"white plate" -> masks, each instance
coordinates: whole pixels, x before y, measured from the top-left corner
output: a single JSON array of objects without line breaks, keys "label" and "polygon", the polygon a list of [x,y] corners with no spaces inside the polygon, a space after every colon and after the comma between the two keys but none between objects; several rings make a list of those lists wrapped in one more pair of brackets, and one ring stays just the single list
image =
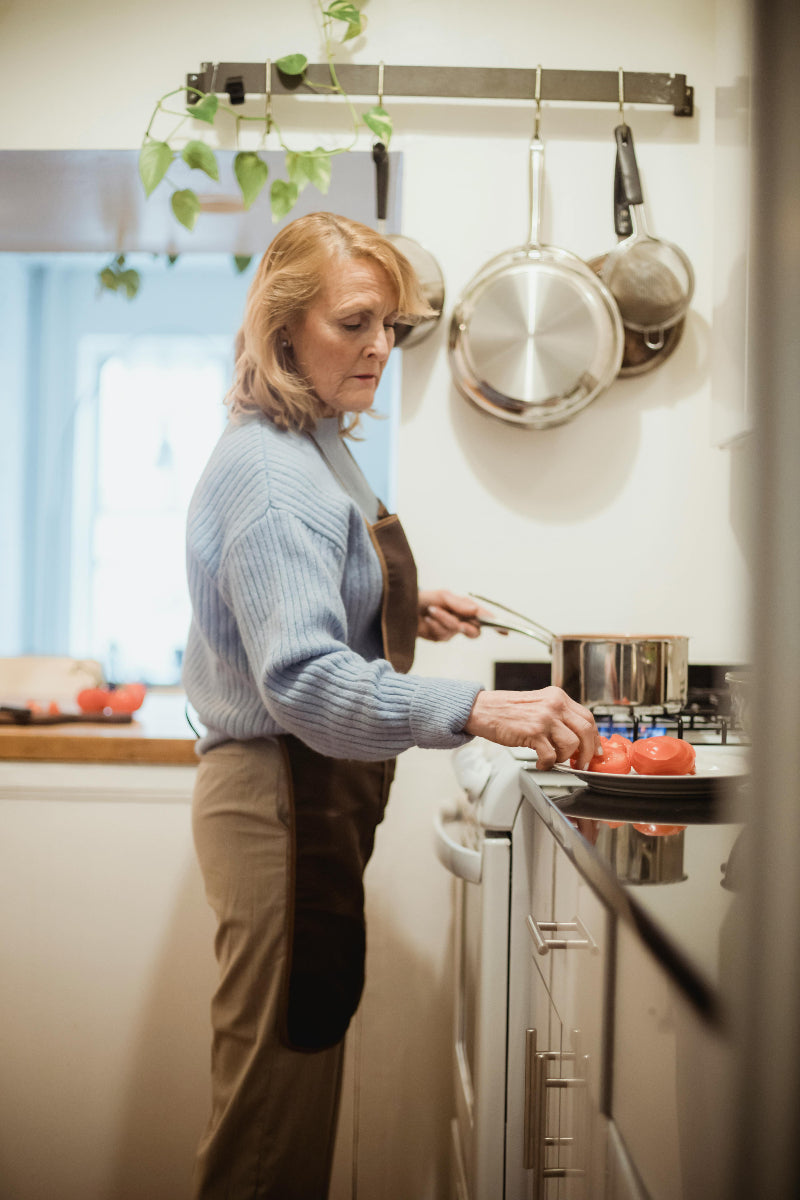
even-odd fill
[{"label": "white plate", "polygon": [[617,774],[576,770],[568,764],[556,764],[554,770],[576,777],[589,786],[593,791],[622,796],[659,798],[674,797],[686,798],[714,795],[724,785],[745,777],[748,769],[746,753],[739,748],[696,746],[696,771],[694,775],[649,776],[634,773]]}]

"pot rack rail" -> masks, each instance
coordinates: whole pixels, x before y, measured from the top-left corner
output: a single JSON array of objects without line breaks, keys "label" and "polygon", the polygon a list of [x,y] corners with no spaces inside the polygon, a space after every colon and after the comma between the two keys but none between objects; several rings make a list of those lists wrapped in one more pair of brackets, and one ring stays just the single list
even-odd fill
[{"label": "pot rack rail", "polygon": [[[536,94],[536,69],[340,64],[336,68],[340,85],[352,97],[434,98],[445,99],[485,99],[532,102]],[[620,77],[623,82],[625,103],[671,106],[675,116],[693,117],[694,90],[683,74],[541,69],[540,100],[545,101],[607,103],[620,103]],[[267,96],[268,76],[270,94],[318,94],[313,86],[330,85],[329,67],[326,63],[308,64],[304,78],[284,75],[264,63],[219,63],[203,62],[199,71],[186,76],[187,88],[227,95],[232,104],[243,104],[247,96]],[[186,96],[190,105],[200,99],[191,91]]]}]

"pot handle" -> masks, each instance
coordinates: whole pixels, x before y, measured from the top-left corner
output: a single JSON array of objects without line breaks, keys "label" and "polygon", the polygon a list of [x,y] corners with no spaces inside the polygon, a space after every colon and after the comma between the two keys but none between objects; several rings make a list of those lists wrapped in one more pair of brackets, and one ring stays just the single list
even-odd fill
[{"label": "pot handle", "polygon": [[373,144],[372,155],[376,170],[376,185],[377,219],[382,226],[386,219],[388,204],[389,170],[389,158],[386,146],[380,141]]},{"label": "pot handle", "polygon": [[529,191],[529,229],[527,247],[536,247],[540,245],[540,228],[543,186],[544,164],[544,146],[540,138],[536,136],[531,139],[529,146],[529,169],[528,173]]},{"label": "pot handle", "polygon": [[643,205],[643,198],[637,162],[635,152],[632,131],[628,125],[624,124],[615,128],[615,136],[617,147],[617,161],[620,173],[621,187],[621,195],[627,205]]},{"label": "pot handle", "polygon": [[615,163],[614,188],[614,226],[618,238],[627,238],[633,231],[630,210],[624,194],[622,175],[619,151],[617,151]]},{"label": "pot handle", "polygon": [[[533,626],[532,630],[495,622],[493,626],[525,634],[546,645],[551,652],[556,635],[546,627],[516,611],[500,603],[475,593],[469,592],[471,597],[509,614],[517,618],[527,626]],[[482,623],[491,624],[493,623],[477,618]],[[539,629],[540,633],[534,631]]]}]

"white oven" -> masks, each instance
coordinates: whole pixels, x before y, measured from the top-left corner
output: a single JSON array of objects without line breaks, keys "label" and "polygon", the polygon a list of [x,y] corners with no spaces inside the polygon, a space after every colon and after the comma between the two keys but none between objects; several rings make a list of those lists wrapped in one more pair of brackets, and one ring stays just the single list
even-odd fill
[{"label": "white oven", "polygon": [[[509,1032],[525,1028],[530,1002],[529,946],[517,943],[529,908],[531,808],[524,803],[519,783],[520,765],[516,754],[477,740],[453,753],[455,772],[466,797],[458,811],[440,811],[435,823],[436,855],[455,877],[456,985],[453,1058],[456,1105],[451,1125],[452,1191],[453,1200],[516,1200],[527,1195],[529,1172],[523,1165],[525,1056],[509,1046]],[[548,772],[542,781],[561,786],[565,777]]]}]

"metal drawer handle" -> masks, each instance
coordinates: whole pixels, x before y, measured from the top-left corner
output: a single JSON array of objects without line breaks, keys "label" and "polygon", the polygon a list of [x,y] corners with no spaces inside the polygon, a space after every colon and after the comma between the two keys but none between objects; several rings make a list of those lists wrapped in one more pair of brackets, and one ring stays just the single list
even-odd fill
[{"label": "metal drawer handle", "polygon": [[[588,949],[590,953],[595,954],[599,952],[597,945],[584,924],[577,915],[571,922],[537,922],[532,915],[527,915],[526,922],[528,929],[537,951],[541,955],[547,954],[550,950],[561,949]],[[543,936],[544,932],[550,933],[561,931],[577,932],[580,936],[575,938],[547,938]]]},{"label": "metal drawer handle", "polygon": [[576,1144],[573,1137],[546,1137],[546,1088],[582,1088],[586,1086],[586,1079],[581,1077],[549,1078],[547,1072],[547,1061],[575,1061],[575,1055],[556,1051],[537,1051],[536,1029],[526,1029],[525,1100],[523,1138],[523,1167],[532,1171],[533,1200],[542,1200],[544,1181],[549,1178],[585,1177],[585,1170],[577,1167],[561,1167],[549,1168],[545,1166],[545,1153],[548,1146],[562,1145],[572,1147]]}]

